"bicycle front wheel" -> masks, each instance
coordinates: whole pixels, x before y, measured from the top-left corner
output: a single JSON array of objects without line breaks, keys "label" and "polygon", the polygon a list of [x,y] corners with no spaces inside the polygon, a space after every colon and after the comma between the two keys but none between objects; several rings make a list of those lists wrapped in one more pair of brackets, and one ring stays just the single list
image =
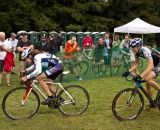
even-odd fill
[{"label": "bicycle front wheel", "polygon": [[119,120],[131,120],[137,118],[142,111],[143,109],[144,104],[144,100],[141,93],[137,90],[135,92],[135,89],[131,88],[127,88],[123,90],[118,93],[114,98],[112,104],[112,112],[115,117]]},{"label": "bicycle front wheel", "polygon": [[27,88],[25,87],[17,87],[19,88],[15,88],[8,92],[4,97],[2,103],[2,109],[6,116],[10,118],[15,120],[18,119],[26,118],[30,118],[36,114],[38,112],[40,104],[40,99],[37,93],[33,90],[31,90],[31,91],[25,102],[22,101],[22,98],[26,95],[27,91]]},{"label": "bicycle front wheel", "polygon": [[81,76],[87,73],[88,69],[89,69],[89,65],[88,62],[84,61],[80,61],[80,62],[76,64],[75,68],[78,74]]},{"label": "bicycle front wheel", "polygon": [[[80,115],[86,111],[90,102],[90,98],[88,93],[86,89],[80,86],[76,85],[70,85],[72,86],[68,86],[64,88],[65,90],[66,91],[62,90],[61,90],[58,95],[58,101],[60,102],[59,105],[58,109],[63,115],[70,116],[76,116]],[[62,100],[64,101],[59,101]]]}]

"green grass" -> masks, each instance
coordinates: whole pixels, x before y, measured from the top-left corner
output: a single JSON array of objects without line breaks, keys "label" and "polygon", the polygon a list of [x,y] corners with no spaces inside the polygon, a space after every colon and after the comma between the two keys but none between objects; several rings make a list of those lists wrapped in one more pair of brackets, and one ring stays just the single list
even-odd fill
[{"label": "green grass", "polygon": [[[49,107],[40,105],[40,109],[39,111],[34,117],[30,119],[20,120],[15,121],[7,118],[2,111],[2,109],[0,106],[0,130],[159,130],[160,126],[159,119],[160,114],[158,109],[152,109],[149,111],[143,111],[139,117],[135,120],[129,121],[123,121],[121,122],[116,119],[115,118],[112,113],[111,108],[112,101],[114,96],[122,89],[126,88],[127,87],[134,87],[134,84],[130,83],[129,83],[120,77],[111,77],[107,76],[109,77],[102,77],[98,79],[93,78],[93,80],[89,80],[80,82],[68,82],[63,84],[67,85],[76,84],[85,87],[88,91],[89,92],[91,101],[89,107],[85,113],[80,116],[74,117],[69,117],[63,116],[58,110],[47,108]],[[2,100],[7,91],[8,91],[15,87],[20,87],[19,81],[18,74],[16,75],[12,75],[12,87],[8,87],[5,82],[6,80],[4,75],[3,80],[3,84],[0,88],[0,100],[2,103]],[[17,70],[17,66],[16,68],[16,72]],[[66,81],[68,81],[67,78]]]},{"label": "green grass", "polygon": [[[125,130],[130,129],[137,130],[158,130],[160,127],[159,118],[160,114],[158,109],[152,109],[149,111],[143,111],[141,115],[135,120],[131,121],[120,122],[115,119],[112,114],[111,110],[111,106],[112,100],[115,94],[119,91],[124,88],[133,86],[133,84],[131,83],[127,83],[126,81],[119,77],[113,77],[109,78],[104,78],[96,80],[91,80],[80,82],[71,82],[66,84],[78,84],[84,86],[88,91],[90,95],[91,101],[90,105],[88,109],[83,115],[76,117],[66,117],[62,115],[61,114],[58,110],[53,109],[49,109],[49,108],[45,106],[41,106],[39,111],[36,116],[30,119],[20,120],[16,121],[8,119],[3,113],[1,109],[0,110],[0,129],[3,130],[54,130],[52,129],[59,130],[113,130]],[[0,89],[0,96],[1,102],[3,97],[8,90],[13,89],[3,85]],[[13,87],[18,87],[19,83],[17,75],[12,76],[12,80],[14,84]],[[5,83],[4,80],[3,83]]]}]

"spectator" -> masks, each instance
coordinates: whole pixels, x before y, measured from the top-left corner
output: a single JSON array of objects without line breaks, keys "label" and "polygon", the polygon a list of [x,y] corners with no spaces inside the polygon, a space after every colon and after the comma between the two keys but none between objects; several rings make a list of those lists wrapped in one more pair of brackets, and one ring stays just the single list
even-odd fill
[{"label": "spectator", "polygon": [[27,33],[26,31],[22,31],[20,35],[21,39],[22,40],[19,40],[17,44],[17,48],[19,53],[19,58],[20,64],[19,65],[19,69],[20,75],[24,70],[25,72],[26,64],[30,64],[31,62],[32,61],[28,58],[27,58],[24,60],[21,59],[21,55],[24,50],[28,48],[33,48],[33,46],[31,42],[31,41],[28,40]]},{"label": "spectator", "polygon": [[130,36],[129,34],[126,34],[124,40],[122,40],[122,42],[120,44],[120,48],[124,50],[122,51],[126,51],[123,53],[127,52],[128,54],[129,50],[129,45],[131,41]]},{"label": "spectator", "polygon": [[[127,57],[127,58],[124,59],[128,59],[128,57],[129,56],[129,60],[131,61],[131,66],[133,66],[135,62],[136,58],[135,60],[135,56],[133,52],[130,48],[130,42],[133,40],[131,39],[129,34],[126,34],[125,37],[124,41],[123,39],[122,42],[120,44],[120,51],[122,54],[123,55],[126,57]],[[137,69],[135,69],[135,73],[139,74],[137,73],[139,73]]]},{"label": "spectator", "polygon": [[53,49],[51,44],[49,43],[49,39],[48,34],[45,33],[41,35],[41,38],[39,43],[34,46],[34,52],[33,50],[34,55],[39,53],[43,51],[46,51],[50,53],[53,53]]},{"label": "spectator", "polygon": [[112,43],[112,48],[114,49],[119,48],[121,41],[118,34],[116,34],[114,38],[114,41]]},{"label": "spectator", "polygon": [[130,56],[130,59],[132,63],[135,61],[135,57],[134,54],[130,49],[130,43],[132,39],[131,39],[129,34],[126,34],[125,37],[124,41],[123,39],[122,42],[120,44],[121,53],[124,55],[126,55]]},{"label": "spectator", "polygon": [[91,47],[94,47],[94,43],[92,38],[89,33],[86,33],[86,36],[83,38],[82,45],[83,48],[87,49]]},{"label": "spectator", "polygon": [[110,33],[108,32],[105,33],[104,47],[104,54],[105,64],[110,64],[111,57],[110,54],[111,56],[110,52],[111,54],[110,49],[112,46],[112,40],[110,38]]},{"label": "spectator", "polygon": [[74,53],[78,51],[79,49],[80,51],[80,49],[77,42],[76,41],[76,36],[72,36],[72,38],[68,41],[67,42],[65,46],[64,53],[65,51],[65,54],[64,59],[67,60],[68,63],[70,67],[70,69],[76,76],[78,80],[82,80],[82,79],[78,74],[75,68],[75,62],[77,62],[77,58],[76,60]]},{"label": "spectator", "polygon": [[93,62],[94,66],[98,66],[100,69],[100,70],[99,74],[102,75],[102,69],[101,71],[102,67],[103,63],[104,65],[104,60],[103,56],[104,50],[104,40],[101,38],[99,38],[98,43],[95,47],[94,53],[93,57],[94,55],[94,61]]},{"label": "spectator", "polygon": [[119,59],[119,47],[121,42],[119,38],[119,36],[117,33],[114,38],[114,41],[112,43],[112,65],[114,66],[118,64],[118,63],[115,62],[117,61],[118,62],[119,61],[115,59]]},{"label": "spectator", "polygon": [[53,50],[53,53],[56,55],[60,50],[60,46],[62,46],[63,39],[61,35],[61,34],[56,35],[58,36],[52,37],[50,33],[49,37],[49,41],[52,46]]},{"label": "spectator", "polygon": [[[12,47],[8,45],[6,41],[5,40],[5,34],[4,32],[0,32],[0,85],[2,84],[1,80],[2,82],[3,69],[6,73],[7,85],[10,86],[11,86],[10,81],[10,74],[12,67],[13,63],[12,60],[14,56],[13,54]],[[10,53],[12,57],[9,56],[10,55]]]},{"label": "spectator", "polygon": [[[7,44],[10,44],[12,47],[14,55],[14,61],[16,57],[16,52],[18,40],[16,38],[17,35],[13,32],[12,34],[11,32],[11,37],[5,40],[10,43]],[[14,70],[13,72],[14,68],[13,67],[11,74],[15,74]]]}]

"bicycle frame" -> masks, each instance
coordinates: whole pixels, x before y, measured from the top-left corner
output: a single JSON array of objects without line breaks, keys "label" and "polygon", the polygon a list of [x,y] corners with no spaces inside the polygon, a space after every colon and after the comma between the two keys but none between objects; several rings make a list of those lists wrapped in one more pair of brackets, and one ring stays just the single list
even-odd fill
[{"label": "bicycle frame", "polygon": [[[86,57],[88,60],[92,60],[93,57],[91,57],[92,53],[92,49],[90,48],[88,49],[83,49],[82,52],[82,58]],[[88,54],[86,54],[87,51]]]},{"label": "bicycle frame", "polygon": [[[44,99],[48,99],[47,98],[43,92],[38,88],[38,85],[34,84],[37,82],[35,81],[31,81],[30,85],[28,86],[27,90],[24,95],[22,99],[22,105],[24,105],[26,100],[27,100],[27,98],[32,90],[33,89],[35,89],[37,92],[38,90],[38,92]],[[58,87],[60,87],[68,96],[71,100],[73,102],[68,101],[64,101],[61,105],[63,104],[67,105],[65,104],[73,103],[74,101],[74,100],[70,94],[66,91],[60,82],[56,83],[52,82],[45,82],[48,84],[56,85],[58,90]],[[57,94],[57,90],[56,91]]]},{"label": "bicycle frame", "polygon": [[[142,81],[140,82],[135,81],[136,84],[135,89],[132,95],[134,95],[134,92],[135,94],[138,90],[139,88],[144,95],[145,95],[148,100],[149,100],[150,104],[153,104],[154,102],[154,101],[149,95],[146,91],[141,84],[142,83],[146,81]],[[127,78],[126,76],[126,80],[129,81]],[[158,93],[157,92],[157,94],[158,94]],[[157,99],[156,98],[156,100],[157,100]]]}]

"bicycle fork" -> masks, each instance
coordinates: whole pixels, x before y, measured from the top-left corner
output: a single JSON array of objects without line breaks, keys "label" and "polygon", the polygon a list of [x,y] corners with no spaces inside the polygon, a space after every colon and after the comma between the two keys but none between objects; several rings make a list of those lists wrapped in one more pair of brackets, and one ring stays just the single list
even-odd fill
[{"label": "bicycle fork", "polygon": [[132,104],[134,100],[138,90],[136,89],[134,90],[133,91],[128,101],[127,100],[127,104],[131,105]]},{"label": "bicycle fork", "polygon": [[27,98],[32,90],[32,87],[28,87],[23,97],[22,96],[21,106],[24,106],[25,102],[27,99]]}]

